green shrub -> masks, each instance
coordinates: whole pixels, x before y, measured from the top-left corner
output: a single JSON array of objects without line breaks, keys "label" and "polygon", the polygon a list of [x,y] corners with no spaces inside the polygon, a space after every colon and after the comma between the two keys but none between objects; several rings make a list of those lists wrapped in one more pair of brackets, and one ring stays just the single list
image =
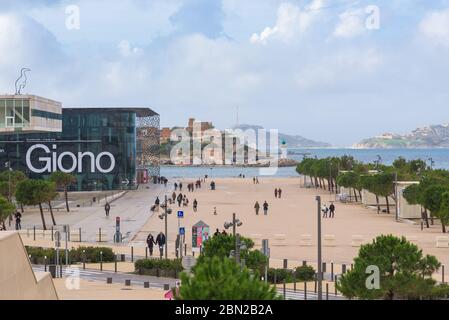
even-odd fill
[{"label": "green shrub", "polygon": [[268,281],[268,282],[273,283],[274,283],[275,276],[276,274],[276,283],[281,283],[285,281],[286,283],[293,282],[293,271],[288,269],[281,269],[269,268],[267,275]]},{"label": "green shrub", "polygon": [[[102,262],[114,262],[114,253],[111,248],[105,247],[80,247],[76,249],[74,248],[69,249],[68,259],[70,263],[78,263],[84,261],[88,263],[96,263],[100,262],[100,252],[102,252]],[[47,257],[47,263],[51,264],[55,263],[56,257],[56,250],[52,248],[32,247],[26,246],[26,251],[31,257],[31,262],[35,264],[45,264],[45,257]],[[65,262],[65,257],[66,253],[64,248],[60,248],[59,253],[60,261]],[[85,250],[85,253],[82,251]]]},{"label": "green shrub", "polygon": [[140,259],[135,262],[135,269],[138,270],[143,270],[145,269],[149,270],[154,269],[167,270],[171,270],[179,272],[183,270],[182,264],[180,259]]},{"label": "green shrub", "polygon": [[297,281],[309,281],[314,280],[316,272],[312,266],[304,265],[302,266],[300,266],[295,269],[295,276]]}]

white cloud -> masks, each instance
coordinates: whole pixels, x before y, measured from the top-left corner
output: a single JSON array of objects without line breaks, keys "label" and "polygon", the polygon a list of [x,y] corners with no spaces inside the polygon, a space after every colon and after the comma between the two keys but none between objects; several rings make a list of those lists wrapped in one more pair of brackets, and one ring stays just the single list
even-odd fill
[{"label": "white cloud", "polygon": [[351,38],[360,35],[365,32],[364,21],[364,12],[360,9],[351,9],[346,11],[339,15],[339,22],[334,31],[333,35],[337,37],[347,38]]},{"label": "white cloud", "polygon": [[433,43],[440,46],[449,47],[449,9],[444,10],[431,12],[426,15],[419,25],[419,30],[420,34]]},{"label": "white cloud", "polygon": [[128,57],[135,56],[139,56],[143,54],[143,49],[136,47],[132,47],[128,40],[122,40],[118,45],[118,49],[120,53],[121,56],[126,58]]},{"label": "white cloud", "polygon": [[267,27],[259,34],[255,33],[251,35],[250,42],[253,43],[266,44],[269,39],[275,37],[287,42],[294,38],[298,34],[304,33],[310,26],[320,11],[324,4],[324,0],[313,0],[310,4],[303,9],[289,2],[282,3],[279,7],[277,13],[277,19],[276,24],[272,27]]}]

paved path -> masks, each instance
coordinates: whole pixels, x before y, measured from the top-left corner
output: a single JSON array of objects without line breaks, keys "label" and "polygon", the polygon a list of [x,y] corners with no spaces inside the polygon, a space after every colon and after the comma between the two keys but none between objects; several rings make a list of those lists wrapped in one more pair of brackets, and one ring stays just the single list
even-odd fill
[{"label": "paved path", "polygon": [[[313,291],[307,291],[307,295],[305,296],[304,297],[304,292],[303,290],[299,290],[295,291],[291,289],[286,289],[286,300],[318,300],[318,294]],[[327,297],[325,291],[323,291],[322,298],[322,300],[345,300],[344,296],[336,295],[329,293]],[[283,296],[283,289],[277,289],[278,293],[282,296]]]},{"label": "paved path", "polygon": [[[128,243],[150,218],[152,214],[150,208],[158,195],[162,199],[166,191],[172,190],[169,186],[150,184],[147,186],[141,185],[138,190],[129,191],[124,195],[111,203],[111,209],[109,218],[105,216],[104,203],[96,204],[90,207],[72,208],[69,213],[63,211],[55,212],[55,218],[58,226],[69,224],[72,232],[77,232],[81,228],[83,242],[95,242],[99,227],[105,235],[101,238],[112,244],[115,230],[115,219],[118,215],[121,219],[121,230],[124,243]],[[22,229],[33,228],[34,224],[39,230],[41,227],[41,220],[39,212],[35,210],[32,212],[25,212],[22,223]],[[51,228],[51,220],[49,214],[45,213],[48,228]]]},{"label": "paved path", "polygon": [[[157,288],[164,288],[164,284],[169,284],[171,288],[176,285],[179,280],[171,278],[156,277],[131,274],[127,273],[95,270],[91,269],[86,269],[78,268],[68,269],[63,266],[63,277],[72,276],[76,274],[73,270],[79,270],[79,275],[81,279],[93,281],[106,282],[107,278],[112,278],[112,282],[125,285],[125,280],[131,280],[131,285],[139,286],[143,287],[145,282],[150,282],[150,287]],[[45,267],[41,265],[33,265],[33,271],[45,272]]]}]

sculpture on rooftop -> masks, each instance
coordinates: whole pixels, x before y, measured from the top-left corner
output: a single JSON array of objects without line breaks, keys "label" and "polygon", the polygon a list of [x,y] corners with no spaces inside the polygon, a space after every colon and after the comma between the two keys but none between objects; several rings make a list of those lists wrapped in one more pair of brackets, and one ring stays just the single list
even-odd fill
[{"label": "sculpture on rooftop", "polygon": [[15,95],[21,95],[21,91],[26,87],[27,79],[26,72],[32,71],[28,68],[22,68],[20,77],[16,80],[15,85]]}]

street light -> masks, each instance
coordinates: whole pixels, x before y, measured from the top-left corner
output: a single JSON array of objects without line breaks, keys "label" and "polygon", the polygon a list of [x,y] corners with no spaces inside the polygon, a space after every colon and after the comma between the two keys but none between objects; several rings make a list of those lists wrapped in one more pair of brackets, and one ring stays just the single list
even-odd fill
[{"label": "street light", "polygon": [[318,272],[317,276],[318,288],[318,294],[317,298],[318,300],[322,300],[322,267],[321,236],[321,198],[320,196],[316,196],[317,206],[317,234],[318,242],[317,240],[318,246]]},{"label": "street light", "polygon": [[236,215],[237,214],[233,213],[233,217],[232,222],[226,222],[224,223],[224,227],[225,229],[229,229],[231,226],[233,229],[233,235],[235,238],[235,255],[236,263],[239,263],[240,261],[240,248],[241,250],[240,241],[240,235],[238,234],[236,234],[236,227],[238,227],[242,226],[243,223],[238,219],[237,220]]},{"label": "street light", "polygon": [[165,218],[165,259],[168,259],[168,252],[167,254],[168,248],[168,224],[167,219],[168,215],[172,213],[172,209],[167,207],[169,206],[167,204],[168,200],[167,195],[165,195],[164,208],[164,213],[159,215],[159,217],[161,220]]},{"label": "street light", "polygon": [[430,162],[430,169],[433,170],[434,162],[433,158],[431,157],[428,158],[428,159]]}]

